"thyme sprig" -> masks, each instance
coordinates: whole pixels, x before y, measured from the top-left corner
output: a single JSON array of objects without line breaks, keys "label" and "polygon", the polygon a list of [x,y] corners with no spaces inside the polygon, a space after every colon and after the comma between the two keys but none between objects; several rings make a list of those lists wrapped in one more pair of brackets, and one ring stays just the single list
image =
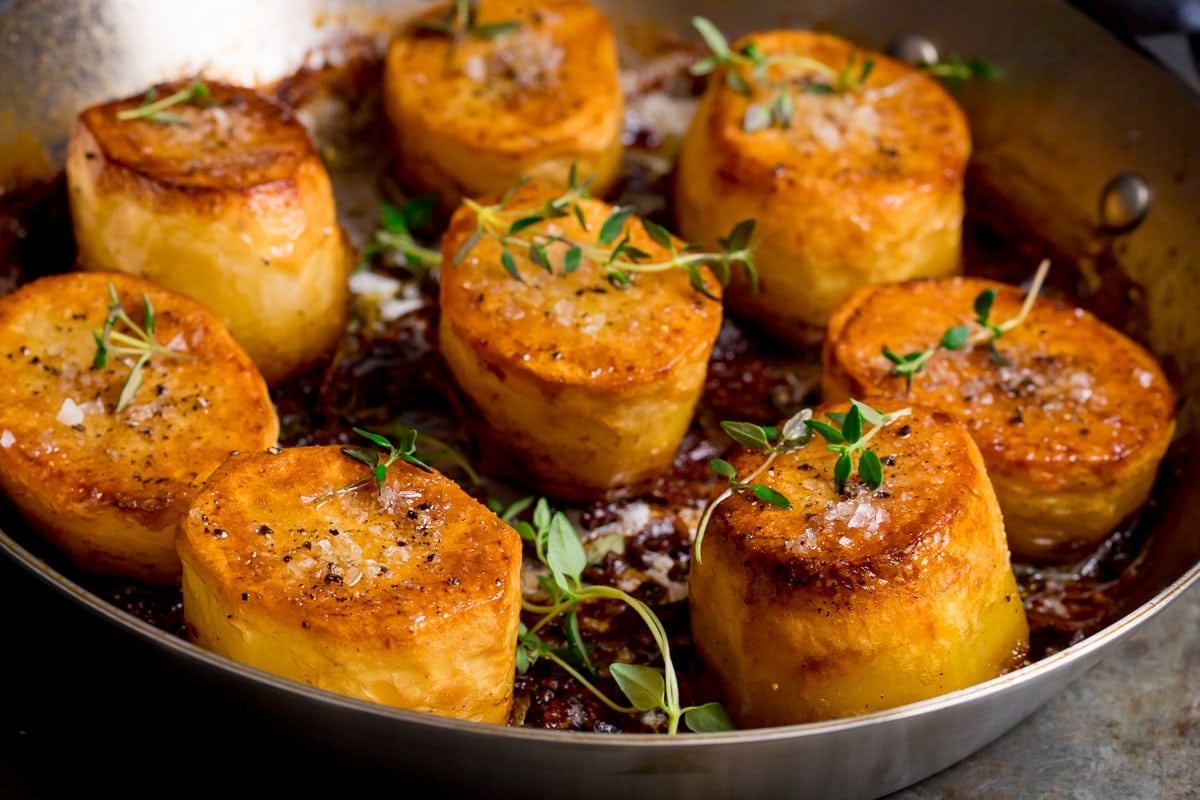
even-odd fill
[{"label": "thyme sprig", "polygon": [[956,86],[967,80],[979,80],[992,81],[1002,79],[1005,73],[999,66],[981,58],[971,58],[965,60],[956,55],[951,55],[944,59],[928,63],[920,64],[919,68],[931,75],[944,80],[952,86]]},{"label": "thyme sprig", "polygon": [[[884,428],[895,421],[911,414],[911,408],[904,408],[885,414],[851,398],[851,409],[843,415],[832,413],[827,414],[833,424],[814,419],[805,420],[805,425],[826,440],[828,449],[839,454],[834,469],[835,490],[841,493],[855,469],[854,456],[858,456],[857,475],[872,490],[879,489],[883,480],[883,464],[877,453],[865,446]],[[864,423],[873,426],[864,432]]]},{"label": "thyme sprig", "polygon": [[693,548],[694,557],[698,563],[702,561],[702,544],[705,533],[716,507],[739,491],[749,491],[761,500],[784,510],[792,509],[790,500],[776,490],[764,484],[755,483],[756,479],[770,468],[773,463],[780,455],[806,445],[813,434],[807,425],[813,415],[810,409],[804,409],[787,420],[781,428],[762,426],[747,422],[723,421],[721,427],[729,437],[747,449],[766,452],[766,458],[753,470],[743,477],[738,476],[736,468],[726,460],[717,458],[710,461],[710,467],[716,475],[727,480],[729,485],[708,503],[699,522]]},{"label": "thyme sprig", "polygon": [[[661,621],[647,604],[619,589],[610,586],[585,584],[581,576],[588,563],[586,551],[569,519],[560,511],[553,511],[543,497],[534,505],[531,522],[519,521],[514,525],[521,537],[532,544],[538,560],[549,569],[550,575],[541,581],[541,587],[550,600],[547,605],[524,600],[521,607],[527,612],[541,616],[532,626],[520,626],[517,643],[517,667],[522,674],[540,658],[546,658],[564,669],[610,708],[620,713],[659,710],[668,718],[668,734],[677,734],[680,719],[692,730],[699,732],[731,729],[732,725],[720,704],[715,702],[685,707],[681,705],[678,681],[671,655],[667,632]],[[630,607],[644,622],[661,653],[663,665],[661,670],[643,665],[612,663],[608,671],[631,705],[625,706],[611,699],[591,681],[597,675],[580,632],[578,611],[582,604],[597,600],[619,601]],[[538,634],[558,617],[563,617],[567,646],[565,652],[551,648]],[[511,521],[519,511],[501,512],[501,517]]]},{"label": "thyme sprig", "polygon": [[419,433],[414,429],[408,429],[401,435],[398,447],[385,436],[355,427],[352,431],[380,449],[368,449],[344,447],[342,453],[366,465],[371,471],[371,475],[325,493],[315,499],[314,504],[318,507],[334,497],[353,492],[372,483],[376,484],[380,499],[384,497],[388,470],[396,461],[405,461],[414,465],[425,471],[430,471],[430,467],[416,455],[416,441]]},{"label": "thyme sprig", "polygon": [[156,314],[150,298],[143,292],[143,323],[139,325],[131,319],[125,310],[111,282],[108,286],[109,305],[103,326],[92,331],[96,349],[92,364],[93,369],[107,368],[110,356],[135,358],[130,371],[122,385],[115,411],[120,414],[134,398],[142,382],[143,369],[153,355],[165,355],[175,358],[183,358],[186,354],[165,348],[155,340]]},{"label": "thyme sprig", "polygon": [[750,242],[755,226],[755,220],[744,220],[736,225],[727,237],[719,239],[723,252],[709,252],[692,245],[680,248],[666,228],[649,220],[641,220],[641,226],[652,241],[669,252],[669,258],[654,260],[652,255],[633,244],[628,227],[634,210],[630,207],[617,207],[600,225],[593,240],[530,229],[544,221],[574,215],[587,234],[592,230],[578,201],[587,197],[587,181],[579,182],[572,168],[565,193],[546,201],[541,209],[514,211],[506,208],[515,186],[494,204],[484,205],[467,197],[463,202],[476,214],[476,228],[452,257],[452,265],[459,265],[485,236],[501,243],[501,265],[514,280],[524,282],[513,252],[524,252],[535,265],[549,274],[569,275],[578,269],[586,259],[602,266],[610,283],[618,289],[629,288],[635,274],[681,270],[687,272],[692,288],[713,300],[719,299],[709,285],[705,270],[709,270],[721,286],[727,286],[734,268],[741,268],[752,291],[757,291],[758,279]]},{"label": "thyme sprig", "polygon": [[426,226],[431,222],[436,195],[427,195],[407,200],[398,206],[385,200],[380,205],[380,227],[374,231],[370,240],[363,248],[355,271],[360,272],[369,268],[379,256],[397,256],[405,268],[416,277],[421,278],[440,263],[441,256],[439,251],[423,246],[416,241],[412,231]]},{"label": "thyme sprig", "polygon": [[196,76],[187,86],[161,99],[157,97],[157,89],[153,87],[147,91],[139,108],[118,112],[117,118],[122,121],[144,119],[159,124],[169,124],[186,125],[187,121],[180,115],[167,110],[182,104],[190,103],[203,106],[211,105],[211,92],[201,76]]},{"label": "thyme sprig", "polygon": [[1008,332],[1022,324],[1030,312],[1041,290],[1050,266],[1050,259],[1044,259],[1039,265],[1019,312],[1007,321],[1000,323],[992,321],[991,314],[996,294],[995,289],[989,288],[977,295],[972,305],[975,315],[974,323],[980,328],[972,332],[971,324],[960,324],[946,330],[936,345],[925,350],[911,352],[901,355],[894,352],[885,344],[880,352],[892,365],[891,374],[906,379],[906,396],[910,393],[914,377],[922,371],[925,365],[938,350],[957,351],[968,345],[985,344],[990,359],[999,366],[1006,366],[1010,363],[999,351],[996,342]]},{"label": "thyme sprig", "polygon": [[[749,104],[743,118],[743,130],[748,133],[774,126],[784,129],[790,129],[795,110],[793,81],[772,79],[768,71],[776,65],[799,68],[816,75],[820,80],[806,82],[801,89],[802,93],[838,95],[851,94],[863,88],[874,67],[874,60],[851,52],[840,70],[812,57],[786,54],[765,55],[755,41],[750,40],[737,50],[733,50],[723,34],[706,18],[697,16],[691,21],[710,51],[710,55],[694,63],[690,69],[691,75],[702,76],[723,68],[725,84],[734,92],[747,97],[753,96],[752,83],[769,94],[769,101]],[[747,71],[750,77],[750,84],[744,76]]]},{"label": "thyme sprig", "polygon": [[439,19],[420,18],[414,19],[411,24],[416,30],[448,37],[456,42],[469,37],[490,40],[519,29],[522,23],[518,20],[504,20],[488,23],[479,23],[478,18],[478,0],[456,0]]}]

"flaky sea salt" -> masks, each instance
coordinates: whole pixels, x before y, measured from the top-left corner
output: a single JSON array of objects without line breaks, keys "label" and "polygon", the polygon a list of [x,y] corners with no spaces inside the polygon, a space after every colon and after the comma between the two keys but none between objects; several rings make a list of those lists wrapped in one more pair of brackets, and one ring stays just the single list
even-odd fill
[{"label": "flaky sea salt", "polygon": [[10,430],[4,430],[0,435],[0,446],[6,449],[12,446],[15,442],[15,438]]},{"label": "flaky sea salt", "polygon": [[70,398],[66,398],[63,403],[55,419],[63,425],[72,426],[81,425],[84,421],[85,416],[83,410]]}]

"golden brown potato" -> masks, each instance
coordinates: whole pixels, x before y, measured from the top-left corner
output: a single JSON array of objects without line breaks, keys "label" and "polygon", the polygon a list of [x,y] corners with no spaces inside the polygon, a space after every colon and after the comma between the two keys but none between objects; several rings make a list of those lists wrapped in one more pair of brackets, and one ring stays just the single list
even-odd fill
[{"label": "golden brown potato", "polygon": [[[595,497],[646,481],[668,468],[684,435],[703,387],[709,356],[721,323],[721,304],[695,290],[682,270],[635,274],[628,289],[611,285],[601,264],[587,256],[573,273],[562,274],[563,243],[549,246],[554,275],[532,264],[527,247],[509,247],[523,282],[516,281],[502,266],[502,244],[493,236],[485,236],[456,267],[451,260],[477,228],[477,213],[464,205],[454,216],[444,240],[440,292],[440,349],[456,381],[489,429],[488,436],[508,451],[519,478],[530,479],[556,497]],[[598,200],[584,198],[578,204],[589,225],[586,232],[573,214],[541,223],[522,232],[522,236],[553,234],[591,245],[614,208]],[[526,186],[500,212],[506,224],[540,209],[552,192]],[[632,219],[623,226],[633,246],[648,253],[647,264],[671,257]],[[709,290],[719,298],[720,286],[708,276]]]},{"label": "golden brown potato", "polygon": [[[390,467],[381,493],[366,467],[331,446],[238,455],[214,474],[180,523],[178,544],[183,566],[184,617],[197,644],[234,660],[312,686],[397,707],[464,719],[506,723],[512,703],[516,636],[521,599],[519,577],[522,544],[516,532],[445,477],[399,461]],[[360,488],[330,495],[361,480]]]},{"label": "golden brown potato", "polygon": [[[990,358],[985,344],[972,344],[959,351],[938,351],[914,379],[910,399],[947,411],[965,423],[979,445],[1003,512],[1011,549],[1027,556],[1068,557],[1093,546],[1146,500],[1160,462],[1174,433],[1175,397],[1159,366],[1146,351],[1084,310],[1041,297],[1026,320],[999,339],[996,347],[1009,364],[1001,367]],[[898,354],[921,351],[936,344],[948,328],[974,321],[973,300],[988,287],[998,292],[990,317],[999,323],[1017,316],[1024,297],[1018,288],[993,282],[962,278],[860,289],[832,317],[824,353],[823,390],[828,401],[870,393],[903,398],[905,379],[891,375],[892,364],[880,354],[885,345]]]},{"label": "golden brown potato", "polygon": [[[190,299],[124,274],[76,273],[37,280],[0,300],[0,358],[6,377],[0,384],[0,486],[28,520],[83,569],[165,584],[178,580],[179,562],[174,549],[174,532],[178,519],[205,478],[235,450],[260,449],[275,444],[279,426],[264,383],[250,359],[211,312]],[[105,325],[111,284],[131,320],[144,327],[143,294],[150,299],[155,315],[154,337],[162,351],[154,353],[140,373],[142,381],[122,411],[116,409],[135,358],[112,352],[105,368],[93,367],[97,346],[92,333]]]},{"label": "golden brown potato", "polygon": [[[623,110],[615,42],[607,19],[583,0],[548,0],[534,4],[518,0],[481,0],[472,29],[454,37],[408,25],[389,46],[384,75],[384,107],[393,133],[394,153],[402,181],[416,191],[437,191],[446,210],[454,209],[462,197],[501,193],[523,175],[563,184],[573,163],[581,176],[594,176],[593,193],[602,195],[616,178],[620,160]],[[429,10],[418,18],[427,23],[445,20],[453,7],[444,5]],[[520,26],[489,36],[487,27],[509,21]]]},{"label": "golden brown potato", "polygon": [[[832,475],[836,456],[819,437],[779,458],[759,479],[791,500],[790,511],[765,503],[742,491],[717,506],[690,578],[691,624],[697,649],[722,682],[726,708],[739,727],[772,726],[856,715],[918,701],[993,678],[1023,663],[1029,637],[1025,614],[1010,565],[1000,513],[977,448],[964,428],[943,412],[914,406],[910,416],[890,423],[869,444],[884,461],[884,480],[876,492],[854,477],[837,493]],[[741,451],[730,460],[744,476],[764,462],[762,451]],[[898,402],[875,404],[882,411],[896,411]]]},{"label": "golden brown potato", "polygon": [[[66,171],[80,264],[88,269],[121,271],[141,276],[205,303],[223,320],[271,384],[313,362],[334,345],[346,321],[348,250],[337,222],[329,177],[303,126],[286,108],[248,89],[209,82],[211,103],[180,103],[166,111],[180,119],[172,124],[117,116],[139,107],[141,95],[91,107],[79,114],[70,139]],[[185,84],[159,86],[159,95],[165,98]]]},{"label": "golden brown potato", "polygon": [[734,45],[737,49],[753,41],[766,56],[803,56],[840,70],[852,58],[857,65],[870,58],[875,66],[861,89],[824,95],[807,91],[815,83],[828,82],[802,64],[771,66],[767,79],[788,82],[794,106],[787,129],[776,124],[748,132],[745,125],[749,106],[768,106],[777,93],[746,69],[740,71],[752,94],[746,97],[728,86],[721,70],[712,76],[682,147],[677,168],[676,205],[680,236],[709,245],[739,219],[754,218],[761,291],[753,294],[745,284],[730,286],[728,303],[781,337],[794,341],[817,341],[833,307],[858,286],[954,273],[960,261],[964,171],[971,147],[966,120],[954,101],[935,80],[906,65],[827,34],[782,30],[751,34]]}]

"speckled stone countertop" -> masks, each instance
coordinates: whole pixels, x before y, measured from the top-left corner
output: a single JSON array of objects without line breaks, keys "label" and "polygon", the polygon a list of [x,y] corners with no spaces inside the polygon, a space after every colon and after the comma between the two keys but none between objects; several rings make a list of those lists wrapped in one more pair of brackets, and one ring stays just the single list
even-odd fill
[{"label": "speckled stone countertop", "polygon": [[1035,714],[994,743],[960,763],[915,786],[892,795],[888,800],[950,800],[959,798],[1076,800],[1200,798],[1200,585],[1195,585],[1099,664]]}]

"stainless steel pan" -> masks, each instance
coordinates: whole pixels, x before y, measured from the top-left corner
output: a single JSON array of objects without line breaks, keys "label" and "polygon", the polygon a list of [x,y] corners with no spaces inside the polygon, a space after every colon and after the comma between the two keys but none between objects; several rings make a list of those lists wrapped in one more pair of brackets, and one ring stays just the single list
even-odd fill
[{"label": "stainless steel pan", "polygon": [[[974,126],[976,167],[1057,245],[1087,261],[1103,254],[1140,287],[1150,312],[1145,337],[1175,378],[1182,398],[1180,449],[1196,453],[1200,393],[1200,220],[1200,103],[1164,72],[1131,53],[1070,8],[1053,1],[1015,0],[947,4],[925,0],[905,3],[817,0],[785,8],[772,2],[650,4],[617,0],[601,3],[619,24],[651,21],[683,32],[692,13],[705,14],[731,33],[784,24],[825,28],[880,49],[914,33],[946,51],[983,56],[1003,65],[1007,76],[1000,84],[966,88],[959,94]],[[567,785],[572,796],[819,796],[874,797],[919,780],[972,753],[1014,726],[1116,647],[1200,577],[1200,541],[1192,522],[1200,517],[1200,493],[1188,484],[1172,494],[1134,582],[1129,613],[1097,635],[1016,673],[930,701],[854,719],[783,728],[675,738],[563,733],[483,726],[394,710],[299,686],[218,658],[108,605],[59,574],[6,533],[0,532],[0,551],[104,620],[155,647],[175,666],[217,684],[263,716],[334,750],[357,752],[398,775],[421,776],[451,788],[521,785],[523,796],[557,795]],[[379,18],[404,14],[414,4],[211,0],[192,4],[129,0],[0,0],[0,154],[0,171],[60,165],[71,118],[85,104],[205,67],[212,76],[252,81],[282,76],[298,66],[305,54],[348,27],[381,31]],[[1143,224],[1117,234],[1129,211],[1149,196],[1151,206]],[[1117,195],[1105,194],[1113,178],[1135,172],[1116,184]]]}]

